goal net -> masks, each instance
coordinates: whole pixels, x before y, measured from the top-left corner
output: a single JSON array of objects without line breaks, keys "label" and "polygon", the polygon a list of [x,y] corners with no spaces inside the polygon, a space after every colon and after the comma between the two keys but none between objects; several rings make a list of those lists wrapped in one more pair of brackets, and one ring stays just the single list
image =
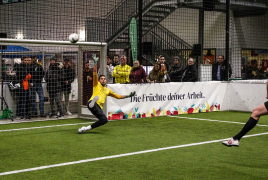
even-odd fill
[{"label": "goal net", "polygon": [[99,59],[98,65],[99,73],[106,74],[106,58],[107,48],[106,43],[90,42],[79,42],[74,44],[67,41],[24,40],[6,39],[0,39],[0,52],[1,82],[0,95],[1,99],[0,110],[4,111],[6,107],[4,104],[4,100],[13,114],[13,118],[19,120],[53,118],[71,118],[92,116],[87,107],[87,103],[92,93],[93,84],[92,83],[93,63],[92,54],[96,54]]}]

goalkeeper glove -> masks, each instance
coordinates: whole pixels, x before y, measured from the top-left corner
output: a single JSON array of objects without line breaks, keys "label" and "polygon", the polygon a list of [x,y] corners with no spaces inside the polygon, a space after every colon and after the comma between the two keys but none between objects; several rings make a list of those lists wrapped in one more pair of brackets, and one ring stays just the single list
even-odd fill
[{"label": "goalkeeper glove", "polygon": [[94,61],[94,65],[97,65],[98,59],[100,58],[96,57],[96,54],[92,54],[92,57]]},{"label": "goalkeeper glove", "polygon": [[131,92],[130,94],[126,96],[127,98],[130,97],[134,96],[136,93],[135,91]]}]

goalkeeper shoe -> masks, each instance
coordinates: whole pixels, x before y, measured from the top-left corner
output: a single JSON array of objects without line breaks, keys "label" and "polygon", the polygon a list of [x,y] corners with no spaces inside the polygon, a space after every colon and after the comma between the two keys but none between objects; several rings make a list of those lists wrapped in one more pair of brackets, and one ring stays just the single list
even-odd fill
[{"label": "goalkeeper shoe", "polygon": [[80,134],[90,130],[92,129],[91,125],[87,126],[86,127],[84,126],[77,131],[80,133]]},{"label": "goalkeeper shoe", "polygon": [[49,116],[49,118],[53,118],[57,117],[55,113],[51,113]]},{"label": "goalkeeper shoe", "polygon": [[227,140],[222,142],[222,144],[229,147],[233,146],[237,146],[238,148],[239,144],[239,140],[235,140],[232,138],[231,138]]},{"label": "goalkeeper shoe", "polygon": [[91,108],[92,108],[98,100],[99,98],[99,96],[96,96],[89,102],[88,107]]},{"label": "goalkeeper shoe", "polygon": [[59,118],[64,118],[64,114],[62,113],[61,113],[56,117]]},{"label": "goalkeeper shoe", "polygon": [[87,129],[84,125],[82,128],[78,129],[78,133],[80,134],[86,132],[87,130]]}]

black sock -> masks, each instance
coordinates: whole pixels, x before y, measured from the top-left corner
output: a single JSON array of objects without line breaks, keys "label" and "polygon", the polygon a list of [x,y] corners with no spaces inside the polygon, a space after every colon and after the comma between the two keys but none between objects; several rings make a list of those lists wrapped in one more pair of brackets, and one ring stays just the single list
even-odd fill
[{"label": "black sock", "polygon": [[254,128],[258,121],[251,117],[249,119],[243,128],[238,134],[233,137],[234,140],[239,140],[248,132],[253,128]]}]

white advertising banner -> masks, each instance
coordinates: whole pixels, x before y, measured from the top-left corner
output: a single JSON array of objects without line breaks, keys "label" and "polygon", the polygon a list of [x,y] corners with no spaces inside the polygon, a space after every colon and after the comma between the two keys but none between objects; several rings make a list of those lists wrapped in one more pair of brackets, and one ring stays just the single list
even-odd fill
[{"label": "white advertising banner", "polygon": [[204,82],[172,83],[143,84],[109,84],[108,88],[120,95],[126,95],[133,91],[136,91],[136,95],[130,98],[122,99],[117,99],[110,97],[107,98],[107,115],[109,120],[118,119],[125,119],[145,117],[149,117],[169,115],[184,114],[204,112],[221,111],[227,86],[227,83],[213,81],[211,82]]}]

